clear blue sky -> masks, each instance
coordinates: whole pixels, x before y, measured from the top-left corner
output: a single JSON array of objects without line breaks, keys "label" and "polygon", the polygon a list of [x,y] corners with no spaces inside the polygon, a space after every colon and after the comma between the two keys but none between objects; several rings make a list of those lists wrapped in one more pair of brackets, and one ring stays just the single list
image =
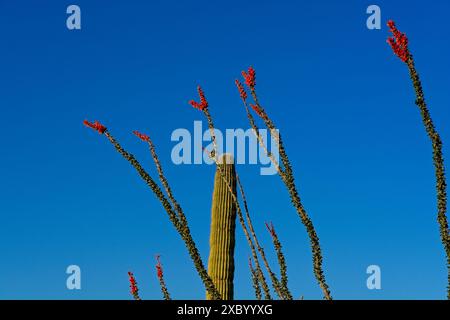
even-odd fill
[{"label": "clear blue sky", "polygon": [[[132,152],[154,173],[147,148],[129,133],[136,128],[152,135],[175,193],[184,209],[203,258],[207,262],[213,165],[175,166],[170,162],[171,132],[178,127],[192,129],[193,121],[203,119],[186,101],[196,97],[196,84],[204,86],[218,129],[249,127],[233,82],[248,65],[256,67],[259,96],[283,134],[304,204],[314,222],[322,244],[325,273],[335,299],[443,299],[447,295],[445,258],[438,231],[431,146],[421,123],[406,66],[394,56],[385,41],[388,33],[385,23],[390,17],[408,34],[434,122],[443,140],[448,169],[450,161],[450,90],[450,53],[448,15],[450,8],[448,1],[376,1],[382,10],[383,30],[367,30],[366,23],[368,1],[108,1],[75,1],[82,9],[82,31],[69,31],[65,25],[67,1],[0,1],[0,106],[2,114],[0,172],[0,298],[77,299],[130,299],[127,271],[134,271],[144,299],[162,298],[154,270],[154,253],[162,256],[167,284],[174,298],[204,298],[204,290],[181,241],[156,198],[105,139],[82,125],[84,118],[101,120],[128,150]],[[278,176],[259,176],[259,166],[238,166],[246,190],[256,228],[273,262],[274,255],[263,222],[272,220],[279,233],[288,263],[289,280],[295,297],[321,298],[321,292],[313,277],[308,239]],[[247,263],[249,250],[241,230],[237,228],[235,298],[254,298]],[[82,291],[67,291],[65,268],[72,263],[82,267]],[[382,269],[382,291],[366,289],[366,268],[375,263]]]}]

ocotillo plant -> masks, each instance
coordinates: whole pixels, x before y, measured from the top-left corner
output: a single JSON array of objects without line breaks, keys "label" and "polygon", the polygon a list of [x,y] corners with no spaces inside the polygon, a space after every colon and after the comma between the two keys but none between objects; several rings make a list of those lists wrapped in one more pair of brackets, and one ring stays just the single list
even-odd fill
[{"label": "ocotillo plant", "polygon": [[[141,165],[131,153],[127,152],[111,134],[104,125],[97,121],[93,123],[85,120],[84,125],[96,131],[107,138],[117,151],[120,154],[133,166],[139,175],[150,188],[161,203],[168,215],[170,220],[185,243],[195,267],[206,289],[216,299],[220,301],[221,297],[214,285],[205,268],[199,252],[190,232],[185,216],[177,201],[169,201],[159,186]],[[159,179],[163,181],[164,187],[167,191],[167,179],[163,176],[162,169],[158,160],[152,152],[153,158],[159,172]],[[151,145],[151,141],[149,137],[141,134],[137,137]],[[169,197],[172,198],[171,192]]]},{"label": "ocotillo plant", "polygon": [[157,263],[155,267],[156,267],[157,278],[158,278],[162,294],[163,293],[164,300],[171,300],[171,298],[164,279],[164,274],[162,266],[159,255],[156,256]]},{"label": "ocotillo plant", "polygon": [[[258,259],[255,247],[252,240],[245,222],[243,214],[236,196],[231,186],[226,177],[222,171],[217,157],[217,147],[214,130],[215,131],[214,124],[211,115],[209,111],[209,106],[202,88],[199,85],[197,89],[199,94],[200,99],[200,103],[193,101],[195,100],[188,101],[193,107],[202,111],[206,118],[208,123],[208,127],[210,131],[214,149],[209,155],[213,159],[217,166],[218,172],[220,172],[222,178],[227,187],[231,192],[232,197],[236,206],[237,213],[242,229],[247,240],[249,246],[251,250],[259,280],[264,291],[265,299],[271,300],[270,290],[268,286],[264,275],[261,269]],[[274,283],[274,287],[276,288],[278,284]]]},{"label": "ocotillo plant", "polygon": [[281,243],[276,232],[274,227],[272,223],[266,223],[266,227],[270,234],[272,238],[273,244],[277,254],[278,262],[278,263],[280,267],[281,279],[280,285],[282,289],[283,293],[287,298],[292,300],[292,296],[288,288],[288,284],[287,269],[285,258],[282,249]]},{"label": "ocotillo plant", "polygon": [[252,284],[255,292],[255,296],[257,300],[261,300],[261,288],[259,282],[258,276],[255,269],[253,267],[251,258],[249,258],[249,267],[251,275],[252,280]]},{"label": "ocotillo plant", "polygon": [[388,26],[393,35],[387,41],[397,56],[407,65],[416,95],[416,104],[419,108],[426,131],[431,141],[433,150],[433,160],[435,168],[437,199],[438,210],[437,217],[440,230],[441,241],[442,241],[447,258],[448,279],[447,288],[447,298],[450,299],[450,239],[447,216],[446,215],[447,206],[446,183],[444,161],[442,151],[442,142],[440,137],[435,128],[426,103],[420,79],[415,67],[414,59],[408,48],[408,40],[407,36],[396,28],[394,21],[390,20]]},{"label": "ocotillo plant", "polygon": [[[293,299],[287,287],[283,289],[280,282],[268,263],[264,250],[260,245],[253,226],[244,192],[238,176],[236,176],[237,183],[239,187],[247,220],[248,228],[245,224],[245,220],[237,196],[233,193],[233,200],[236,206],[239,220],[250,247],[255,264],[258,280],[264,290],[265,299],[271,299],[270,292],[263,273],[260,266],[256,251],[257,248],[272,282],[273,287],[278,296],[282,299]],[[212,117],[209,111],[209,105],[205,96],[204,92],[199,85],[198,90],[200,99],[200,103],[191,100],[190,103],[193,107],[202,111],[207,119],[208,127],[210,131],[214,149],[209,155],[216,163],[218,166],[217,153],[217,145],[215,141],[215,129]],[[231,185],[222,171],[222,178],[228,187],[231,191]],[[221,169],[219,165],[217,169]]]},{"label": "ocotillo plant", "polygon": [[[275,290],[280,297],[284,299],[292,300],[292,296],[289,291],[287,287],[287,282],[285,287],[283,288],[279,280],[275,274],[272,270],[266,257],[265,250],[260,244],[257,236],[251,219],[247,202],[243,186],[240,180],[239,176],[237,176],[237,180],[238,188],[240,192],[246,217],[250,232],[252,236],[259,253],[263,261],[263,263],[266,268],[267,272],[268,272]],[[282,269],[282,266],[279,267]]]},{"label": "ocotillo plant", "polygon": [[135,278],[133,273],[132,272],[128,272],[129,279],[130,285],[130,291],[132,295],[135,300],[141,300],[141,299],[139,295],[139,290],[137,284],[137,282]]},{"label": "ocotillo plant", "polygon": [[253,117],[249,110],[247,99],[247,94],[244,88],[240,82],[236,80],[236,84],[245,107],[248,118],[254,133],[267,155],[275,166],[280,177],[287,189],[292,203],[295,208],[300,219],[306,230],[309,237],[312,254],[313,266],[313,270],[317,281],[323,292],[325,299],[330,300],[332,299],[331,293],[324,274],[322,265],[323,259],[319,238],[312,221],[307,212],[302,202],[296,185],[292,168],[285,149],[283,141],[273,122],[260,103],[256,91],[256,72],[251,66],[247,72],[242,70],[242,75],[254,101],[255,104],[250,104],[250,106],[263,121],[266,126],[270,131],[272,138],[276,141],[281,160],[282,168],[265,145],[259,134],[259,130]]},{"label": "ocotillo plant", "polygon": [[[234,161],[232,156],[225,154],[220,157],[214,180],[214,188],[212,200],[210,242],[210,253],[208,263],[208,272],[223,300],[232,300],[234,292],[233,282],[234,276],[235,223],[236,221],[236,208],[230,191],[221,175],[221,170],[230,184],[235,195],[236,193],[236,174]],[[207,291],[207,299],[212,300],[211,296]]]},{"label": "ocotillo plant", "polygon": [[[263,249],[260,245],[253,227],[243,189],[233,164],[225,159],[219,160],[218,150],[214,132],[214,125],[203,90],[198,86],[200,102],[189,101],[193,107],[202,111],[206,117],[214,148],[210,155],[217,164],[211,216],[210,253],[207,272],[202,261],[189,229],[186,216],[175,198],[164,174],[153,144],[149,137],[136,131],[135,135],[148,144],[153,158],[162,188],[156,182],[143,168],[138,161],[115,140],[105,126],[98,122],[92,123],[85,121],[85,125],[106,136],[119,153],[131,164],[161,202],[171,221],[185,243],[195,267],[207,291],[207,299],[233,299],[235,221],[238,217],[252,254],[249,264],[252,281],[257,299],[261,299],[264,292],[264,299],[272,299],[270,290],[259,262],[258,251],[268,272],[276,294],[282,299],[293,299],[287,287],[287,267],[278,236],[271,224],[267,226],[272,238],[280,267],[280,280],[271,269]],[[256,93],[256,74],[254,68],[242,73],[254,104],[248,103],[249,98],[243,85],[236,79],[236,84],[245,107],[248,119],[258,141],[272,162],[287,189],[293,204],[309,236],[312,251],[313,271],[326,299],[332,299],[322,268],[322,253],[318,237],[312,222],[301,201],[294,177],[293,171],[282,140],[273,122],[259,102]],[[450,300],[450,238],[446,213],[447,207],[446,184],[442,151],[442,142],[435,128],[426,104],[421,83],[408,47],[408,40],[406,35],[397,30],[393,22],[389,20],[388,25],[394,36],[388,40],[394,52],[408,67],[416,95],[416,103],[419,108],[426,131],[432,143],[435,169],[438,213],[437,218],[439,224],[441,239],[447,255],[448,280],[447,295]],[[278,147],[280,163],[269,150],[259,132],[252,110],[258,115],[269,130]],[[163,277],[162,267],[158,259],[157,273],[165,300],[170,298]],[[136,281],[133,274],[129,273],[131,293],[135,299],[140,299]],[[244,211],[242,210],[236,191],[237,186],[239,186]],[[253,269],[252,260],[255,265]]]}]

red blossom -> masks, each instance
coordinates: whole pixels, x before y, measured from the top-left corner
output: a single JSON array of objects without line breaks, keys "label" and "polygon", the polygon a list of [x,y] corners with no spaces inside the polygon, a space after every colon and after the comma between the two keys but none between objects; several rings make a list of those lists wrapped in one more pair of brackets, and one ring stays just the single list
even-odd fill
[{"label": "red blossom", "polygon": [[199,85],[197,88],[200,99],[200,103],[197,102],[193,100],[190,100],[189,102],[193,107],[202,111],[208,107],[208,103],[205,97],[205,95],[201,87]]},{"label": "red blossom", "polygon": [[247,94],[243,86],[240,81],[236,79],[235,82],[236,85],[239,91],[241,99],[242,99],[245,104],[247,98]]},{"label": "red blossom", "polygon": [[389,20],[387,24],[389,28],[393,35],[393,37],[388,37],[387,42],[391,47],[394,52],[403,62],[407,62],[410,57],[410,55],[408,47],[408,39],[405,33],[400,32],[396,27],[395,22],[391,20]]},{"label": "red blossom", "polygon": [[199,85],[197,88],[200,99],[202,105],[205,105],[206,108],[208,105],[207,101],[205,97],[205,95],[201,87]]},{"label": "red blossom", "polygon": [[261,110],[258,106],[254,104],[250,104],[250,107],[259,115],[257,116],[263,117],[262,111]]},{"label": "red blossom", "polygon": [[140,139],[145,142],[149,142],[150,140],[149,136],[146,135],[139,132],[140,131],[135,130],[134,132],[133,130],[133,134],[137,136]]},{"label": "red blossom", "polygon": [[250,88],[252,89],[255,87],[256,83],[256,73],[253,67],[249,67],[247,73],[246,71],[242,71],[242,76],[244,77],[246,85]]},{"label": "red blossom", "polygon": [[139,290],[137,286],[137,283],[132,272],[128,272],[129,279],[131,292],[132,295],[135,296],[137,295]]},{"label": "red blossom", "polygon": [[266,222],[266,224],[265,222],[266,227],[271,235],[271,236],[275,238],[276,237],[277,237],[274,227],[272,223],[272,221],[270,224]]},{"label": "red blossom", "polygon": [[93,123],[90,122],[84,119],[83,124],[86,126],[95,130],[100,134],[102,134],[108,129],[100,123],[101,122],[96,121]]},{"label": "red blossom", "polygon": [[163,275],[163,271],[161,262],[160,261],[160,255],[157,255],[156,257],[157,263],[156,265],[157,275],[159,279],[162,279]]}]

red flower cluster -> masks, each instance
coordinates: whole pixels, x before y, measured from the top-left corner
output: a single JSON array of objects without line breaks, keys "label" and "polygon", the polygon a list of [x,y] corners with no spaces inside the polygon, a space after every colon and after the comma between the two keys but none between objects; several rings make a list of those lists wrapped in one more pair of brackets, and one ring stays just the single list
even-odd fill
[{"label": "red flower cluster", "polygon": [[135,130],[134,132],[133,130],[133,134],[137,136],[140,139],[145,142],[149,142],[150,140],[149,136],[146,135],[139,132],[140,131]]},{"label": "red flower cluster", "polygon": [[157,275],[160,280],[163,276],[163,271],[162,266],[160,261],[160,257],[158,254],[156,257],[157,263],[156,265]]},{"label": "red flower cluster", "polygon": [[241,99],[245,102],[247,98],[247,94],[243,86],[240,81],[236,79],[235,82],[236,85],[239,91]]},{"label": "red flower cluster", "polygon": [[197,88],[200,99],[200,103],[197,102],[193,100],[190,100],[189,102],[193,107],[202,111],[208,107],[208,103],[206,99],[203,91],[201,87],[199,85]]},{"label": "red flower cluster", "polygon": [[249,67],[247,72],[243,71],[242,72],[242,76],[244,77],[246,85],[252,89],[255,87],[256,83],[256,74],[255,70],[251,67]]},{"label": "red flower cluster", "polygon": [[406,35],[398,30],[395,25],[394,21],[390,20],[389,20],[387,24],[389,28],[393,35],[393,37],[389,37],[387,40],[388,44],[390,45],[394,52],[403,62],[407,62],[410,57],[410,55],[408,47],[408,39]]},{"label": "red flower cluster", "polygon": [[96,121],[93,123],[90,122],[86,120],[84,120],[83,123],[84,125],[97,131],[98,131],[99,134],[103,134],[106,130],[106,127],[101,124],[100,122]]},{"label": "red flower cluster", "polygon": [[132,272],[128,272],[129,279],[130,285],[131,293],[133,296],[137,295],[139,290],[138,291],[137,283]]},{"label": "red flower cluster", "polygon": [[274,227],[272,223],[272,221],[270,224],[266,222],[265,225],[272,237],[277,237]]},{"label": "red flower cluster", "polygon": [[250,107],[259,115],[257,116],[263,117],[262,111],[261,110],[258,106],[254,104],[250,104]]}]

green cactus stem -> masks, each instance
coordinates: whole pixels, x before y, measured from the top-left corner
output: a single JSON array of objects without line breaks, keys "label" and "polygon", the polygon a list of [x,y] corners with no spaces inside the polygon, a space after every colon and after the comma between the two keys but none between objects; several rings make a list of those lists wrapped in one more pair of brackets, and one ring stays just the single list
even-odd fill
[{"label": "green cactus stem", "polygon": [[[232,156],[225,154],[219,160],[218,167],[215,174],[213,195],[212,200],[210,242],[210,252],[208,264],[208,273],[221,296],[225,300],[233,300],[234,261],[235,235],[236,209],[232,195],[227,185],[222,177],[223,173],[226,177],[226,179],[231,185],[234,195],[236,195],[236,174],[234,162]],[[208,291],[206,298],[211,301],[212,298]]]}]

